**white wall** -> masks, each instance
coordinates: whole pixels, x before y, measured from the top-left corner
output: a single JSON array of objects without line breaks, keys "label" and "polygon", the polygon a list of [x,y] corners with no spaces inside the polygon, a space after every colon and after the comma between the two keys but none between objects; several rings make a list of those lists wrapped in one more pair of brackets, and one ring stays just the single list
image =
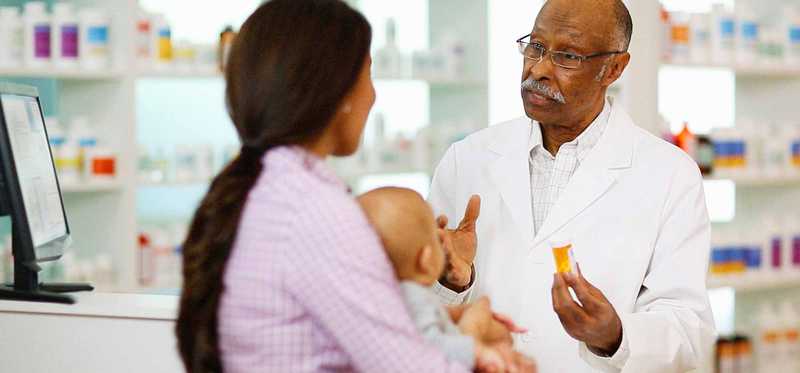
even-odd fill
[{"label": "white wall", "polygon": [[538,13],[543,3],[539,0],[504,0],[500,1],[489,1],[489,121],[493,124],[525,115],[520,96],[519,88],[522,71],[522,64],[523,58],[518,52],[515,40],[531,31]]}]

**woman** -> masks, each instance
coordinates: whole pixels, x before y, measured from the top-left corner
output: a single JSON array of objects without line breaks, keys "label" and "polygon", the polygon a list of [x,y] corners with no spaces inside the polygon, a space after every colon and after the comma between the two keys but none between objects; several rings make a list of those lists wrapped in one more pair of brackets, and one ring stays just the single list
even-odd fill
[{"label": "woman", "polygon": [[346,156],[355,152],[375,96],[370,76],[371,29],[364,17],[339,0],[273,0],[261,6],[244,24],[232,50],[226,73],[228,109],[242,142],[242,154],[216,178],[196,214],[184,249],[184,285],[176,330],[181,356],[189,372],[221,372],[265,371],[274,372],[319,371],[433,372],[460,371],[464,368],[447,362],[442,354],[423,342],[406,312],[392,270],[376,236],[343,183],[323,163],[328,156]]}]

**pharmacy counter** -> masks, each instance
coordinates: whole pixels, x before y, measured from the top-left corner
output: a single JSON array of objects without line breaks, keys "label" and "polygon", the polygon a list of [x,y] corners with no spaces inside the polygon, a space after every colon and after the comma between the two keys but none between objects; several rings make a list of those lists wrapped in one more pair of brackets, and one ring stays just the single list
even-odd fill
[{"label": "pharmacy counter", "polygon": [[71,305],[7,301],[0,301],[0,372],[78,372],[85,373],[104,372],[181,372],[183,368],[177,353],[174,325],[178,302],[178,296],[104,293],[75,293],[77,304]]}]

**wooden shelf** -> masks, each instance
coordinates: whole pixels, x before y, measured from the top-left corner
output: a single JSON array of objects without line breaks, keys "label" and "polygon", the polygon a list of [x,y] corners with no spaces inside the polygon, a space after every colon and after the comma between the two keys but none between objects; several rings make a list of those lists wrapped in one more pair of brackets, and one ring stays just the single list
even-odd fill
[{"label": "wooden shelf", "polygon": [[709,289],[724,288],[728,287],[740,292],[752,292],[800,287],[800,272],[789,272],[785,273],[770,274],[762,276],[758,276],[749,274],[741,275],[715,276],[708,279],[707,284]]},{"label": "wooden shelf", "polygon": [[109,181],[107,182],[99,182],[77,183],[69,183],[61,184],[61,191],[66,194],[92,193],[111,192],[117,191],[122,189],[122,184],[117,181]]}]

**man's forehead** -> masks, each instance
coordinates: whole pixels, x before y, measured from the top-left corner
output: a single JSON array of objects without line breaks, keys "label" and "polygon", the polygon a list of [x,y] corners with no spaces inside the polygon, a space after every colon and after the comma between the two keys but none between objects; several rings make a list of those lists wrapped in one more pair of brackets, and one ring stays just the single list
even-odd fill
[{"label": "man's forehead", "polygon": [[561,6],[553,6],[548,9],[543,9],[541,14],[537,18],[534,26],[533,33],[539,36],[543,34],[548,34],[560,36],[583,45],[590,45],[598,43],[603,43],[612,30],[609,26],[607,20],[599,19],[597,14],[592,15],[591,11],[587,9],[583,10]]}]

